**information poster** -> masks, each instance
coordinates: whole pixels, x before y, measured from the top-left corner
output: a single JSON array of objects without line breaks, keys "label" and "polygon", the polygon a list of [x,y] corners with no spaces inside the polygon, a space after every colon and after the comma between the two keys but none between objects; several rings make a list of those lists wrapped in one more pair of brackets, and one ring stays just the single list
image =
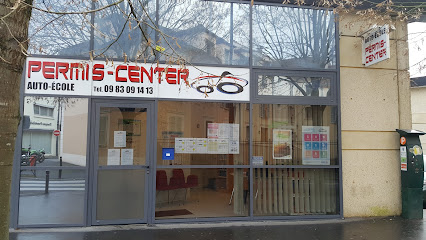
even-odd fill
[{"label": "information poster", "polygon": [[175,138],[175,152],[178,153],[209,154],[239,154],[239,124],[219,123],[209,123],[208,125],[207,134],[208,138]]},{"label": "information poster", "polygon": [[401,167],[401,171],[407,171],[407,155],[406,146],[400,146],[400,151]]},{"label": "information poster", "polygon": [[120,149],[108,149],[107,161],[107,165],[120,165]]},{"label": "information poster", "polygon": [[219,150],[219,140],[217,139],[208,139],[208,154],[218,154]]},{"label": "information poster", "polygon": [[204,154],[207,153],[208,145],[207,139],[205,138],[197,138],[196,141],[196,150],[195,152],[200,154]]},{"label": "information poster", "polygon": [[219,134],[219,124],[217,123],[208,123],[207,136],[209,138],[218,138]]},{"label": "information poster", "polygon": [[330,156],[329,133],[329,126],[302,126],[302,161],[303,165],[330,165]]},{"label": "information poster", "polygon": [[184,138],[175,138],[175,152],[178,153],[184,153],[185,151],[185,142]]},{"label": "information poster", "polygon": [[292,157],[292,131],[290,130],[278,129],[273,129],[273,159],[291,159]]},{"label": "information poster", "polygon": [[126,131],[114,131],[114,147],[126,147]]},{"label": "information poster", "polygon": [[133,165],[133,149],[121,149],[121,165]]}]

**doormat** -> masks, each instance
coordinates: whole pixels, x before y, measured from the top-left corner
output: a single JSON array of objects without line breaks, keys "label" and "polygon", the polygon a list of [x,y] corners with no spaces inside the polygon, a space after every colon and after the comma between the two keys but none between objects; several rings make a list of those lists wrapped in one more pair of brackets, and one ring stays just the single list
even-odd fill
[{"label": "doormat", "polygon": [[172,216],[187,215],[194,214],[186,209],[178,209],[176,210],[158,211],[155,212],[155,217],[163,217]]}]

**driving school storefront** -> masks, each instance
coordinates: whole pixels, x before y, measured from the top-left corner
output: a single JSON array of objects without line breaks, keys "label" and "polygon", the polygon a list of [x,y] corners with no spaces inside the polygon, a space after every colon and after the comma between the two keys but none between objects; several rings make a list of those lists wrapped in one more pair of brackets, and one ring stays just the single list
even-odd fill
[{"label": "driving school storefront", "polygon": [[[51,54],[36,53],[27,59],[22,81],[22,114],[27,121],[23,121],[18,134],[12,194],[11,226],[15,228],[30,227],[87,226],[111,224],[148,224],[178,222],[321,219],[371,215],[375,204],[368,201],[382,195],[390,197],[378,204],[392,214],[398,214],[398,197],[393,197],[399,188],[393,179],[376,177],[398,169],[398,164],[386,164],[378,176],[366,174],[374,164],[364,157],[368,152],[378,162],[387,159],[398,159],[397,147],[391,144],[397,137],[392,128],[402,128],[393,119],[400,119],[399,111],[406,105],[402,80],[394,80],[381,72],[395,72],[392,55],[396,48],[391,34],[391,58],[368,69],[362,65],[362,55],[349,46],[363,42],[353,30],[339,26],[332,11],[265,3],[194,1],[181,3],[186,6],[174,9],[167,1],[154,1],[146,6],[162,31],[183,41],[175,49],[192,64],[168,64],[163,54],[169,49],[159,36],[155,36],[157,44],[164,46],[153,61],[129,61],[122,57],[121,50],[131,51],[137,35],[121,44],[122,50],[111,48],[104,52],[106,58],[88,59],[84,48],[95,52],[109,43],[95,33],[87,33],[93,44],[82,44],[55,49],[53,44],[47,49]],[[49,122],[55,129],[48,138],[52,151],[43,162],[27,165],[20,148],[37,150],[42,138],[29,143],[23,139],[24,133],[37,131],[38,126],[30,122]],[[98,29],[114,27],[107,22],[115,19],[96,13],[92,15]],[[354,139],[377,139],[379,135],[385,141],[373,151]],[[381,101],[363,95],[357,87],[359,82],[368,86],[363,91],[374,91]],[[377,182],[381,191],[367,191],[370,182]],[[225,17],[210,18],[220,10],[226,10]],[[169,24],[189,19],[187,27]],[[380,115],[369,114],[369,121],[361,119],[378,107],[375,111]],[[350,50],[339,53],[339,44]],[[174,13],[163,19],[165,9]],[[344,186],[351,186],[351,191],[343,192]],[[217,10],[208,12],[200,11],[207,8]],[[356,62],[352,54],[360,55]],[[340,17],[343,23],[350,20]],[[394,94],[401,97],[394,101]],[[342,166],[353,166],[348,170]]]}]

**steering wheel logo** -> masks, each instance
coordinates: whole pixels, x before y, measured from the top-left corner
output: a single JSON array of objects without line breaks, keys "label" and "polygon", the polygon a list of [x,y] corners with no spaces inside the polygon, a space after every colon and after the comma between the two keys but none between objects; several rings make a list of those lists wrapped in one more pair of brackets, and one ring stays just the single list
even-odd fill
[{"label": "steering wheel logo", "polygon": [[227,94],[237,94],[243,92],[244,87],[248,85],[248,81],[244,79],[238,77],[232,76],[232,74],[226,71],[220,76],[213,75],[201,76],[194,79],[190,86],[196,90],[200,93],[207,94],[212,93],[216,90],[222,93]]}]

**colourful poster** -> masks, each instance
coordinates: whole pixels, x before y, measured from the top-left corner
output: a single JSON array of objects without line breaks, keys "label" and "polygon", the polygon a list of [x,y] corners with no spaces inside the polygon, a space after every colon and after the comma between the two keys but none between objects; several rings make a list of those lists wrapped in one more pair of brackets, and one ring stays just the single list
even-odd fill
[{"label": "colourful poster", "polygon": [[273,129],[273,159],[291,159],[292,157],[292,131],[290,130],[278,129]]},{"label": "colourful poster", "polygon": [[330,155],[329,132],[329,126],[302,126],[302,165],[330,165]]}]

